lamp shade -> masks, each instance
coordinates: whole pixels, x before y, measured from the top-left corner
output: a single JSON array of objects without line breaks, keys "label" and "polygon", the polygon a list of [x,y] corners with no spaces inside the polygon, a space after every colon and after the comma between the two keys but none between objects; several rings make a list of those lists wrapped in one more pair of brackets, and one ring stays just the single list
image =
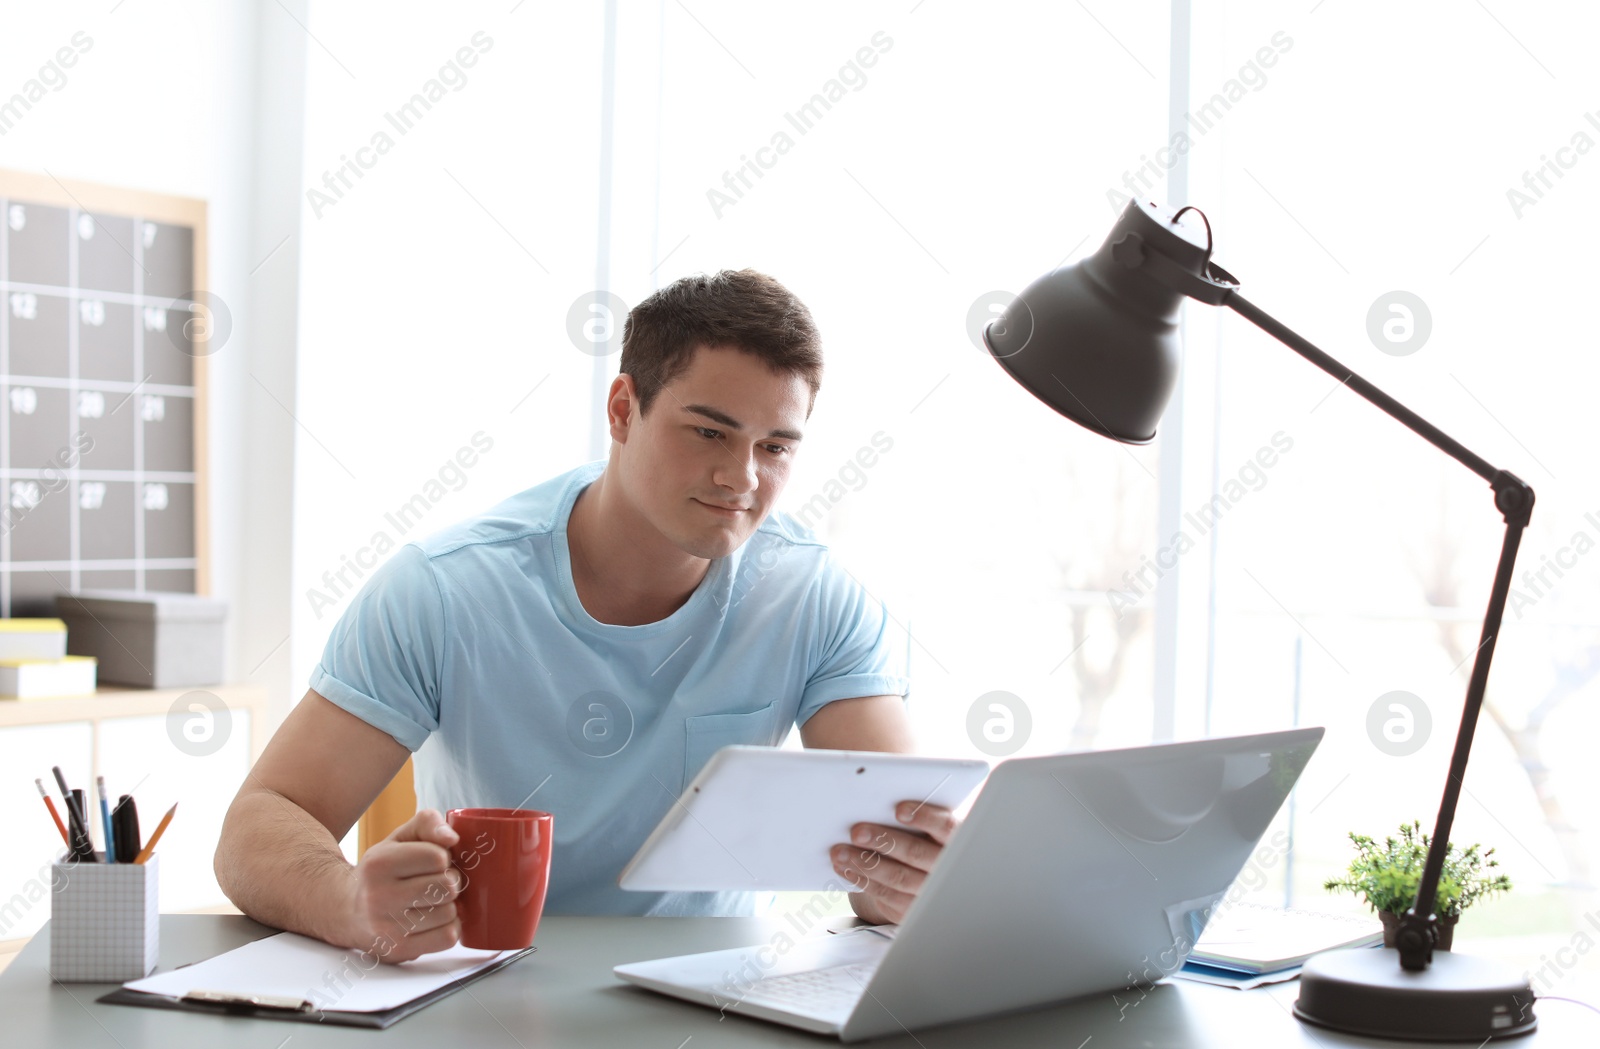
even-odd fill
[{"label": "lamp shade", "polygon": [[1142,264],[1152,252],[1191,274],[1204,276],[1211,251],[1202,232],[1176,223],[1176,212],[1151,202],[1134,200],[1127,205],[1108,237],[1093,255],[1034,280],[983,332],[986,348],[1014,379],[1056,411],[1095,432],[1132,445],[1149,443],[1177,382],[1180,359],[1178,326],[1184,294],[1156,277]]}]

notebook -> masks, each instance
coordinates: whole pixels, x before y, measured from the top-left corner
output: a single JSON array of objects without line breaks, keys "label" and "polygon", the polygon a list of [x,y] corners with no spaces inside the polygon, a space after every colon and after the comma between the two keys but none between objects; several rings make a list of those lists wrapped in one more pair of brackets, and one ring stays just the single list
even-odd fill
[{"label": "notebook", "polygon": [[1255,975],[1298,967],[1314,954],[1333,949],[1370,946],[1382,941],[1383,929],[1378,919],[1337,915],[1244,902],[1227,906],[1211,917],[1188,960],[1210,968]]}]

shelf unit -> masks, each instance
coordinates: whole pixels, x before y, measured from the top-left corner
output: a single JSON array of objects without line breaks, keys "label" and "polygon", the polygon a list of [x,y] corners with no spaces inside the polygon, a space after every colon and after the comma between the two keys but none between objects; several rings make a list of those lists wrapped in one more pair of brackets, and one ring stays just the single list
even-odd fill
[{"label": "shelf unit", "polygon": [[148,689],[104,687],[89,695],[31,700],[0,699],[0,729],[32,725],[88,722],[91,726],[94,768],[99,768],[100,724],[105,721],[121,718],[168,714],[181,697],[197,690],[215,696],[232,712],[248,711],[249,715],[249,746],[251,764],[259,757],[268,736],[268,694],[264,687],[251,684],[228,684],[171,689]]}]

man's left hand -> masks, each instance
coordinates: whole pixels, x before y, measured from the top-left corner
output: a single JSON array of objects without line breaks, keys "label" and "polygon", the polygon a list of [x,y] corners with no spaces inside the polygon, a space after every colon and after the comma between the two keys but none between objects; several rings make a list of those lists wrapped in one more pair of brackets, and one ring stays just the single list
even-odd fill
[{"label": "man's left hand", "polygon": [[851,898],[858,916],[875,923],[900,923],[958,824],[950,809],[906,800],[897,805],[895,815],[902,825],[893,827],[872,823],[858,823],[851,828],[852,844],[837,844],[830,850],[834,869],[855,886],[866,886]]}]

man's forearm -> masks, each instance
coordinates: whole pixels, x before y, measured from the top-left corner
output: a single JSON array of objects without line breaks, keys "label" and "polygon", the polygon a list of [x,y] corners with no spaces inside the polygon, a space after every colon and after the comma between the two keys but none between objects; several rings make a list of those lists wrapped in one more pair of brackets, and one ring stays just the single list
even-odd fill
[{"label": "man's forearm", "polygon": [[368,947],[354,942],[350,916],[356,881],[352,868],[332,834],[300,807],[274,791],[258,790],[238,796],[227,814],[213,865],[223,893],[242,911],[259,922],[343,946]]}]

